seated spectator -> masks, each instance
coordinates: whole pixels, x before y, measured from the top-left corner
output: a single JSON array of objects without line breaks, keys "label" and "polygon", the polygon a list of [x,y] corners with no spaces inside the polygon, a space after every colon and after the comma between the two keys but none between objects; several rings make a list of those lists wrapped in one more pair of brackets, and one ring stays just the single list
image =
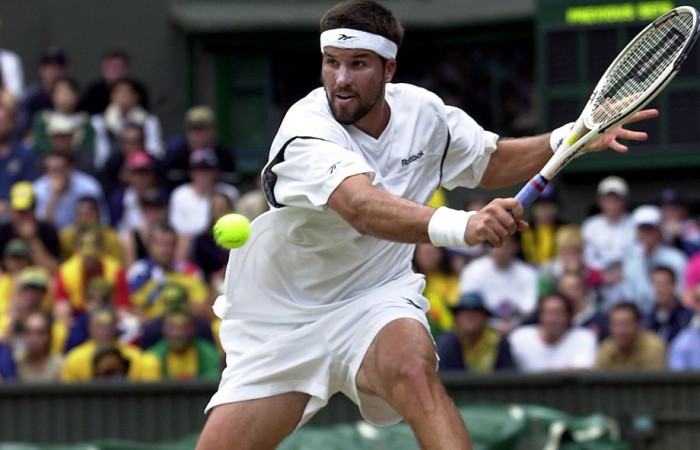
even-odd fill
[{"label": "seated spectator", "polygon": [[189,379],[200,378],[219,379],[221,371],[222,360],[216,348],[212,342],[196,336],[197,326],[195,317],[186,309],[177,309],[169,312],[164,316],[162,332],[164,337],[148,350],[159,357],[163,373],[163,377],[167,379]]},{"label": "seated spectator", "polygon": [[218,181],[219,171],[218,167],[219,163],[217,156],[211,149],[194,151],[190,156],[189,162],[191,182],[179,186],[172,192],[169,205],[169,221],[180,236],[177,258],[180,262],[190,258],[192,241],[195,236],[205,231],[210,225],[212,195],[217,192],[225,193],[234,203],[238,198],[239,194],[237,189],[232,185]]},{"label": "seated spectator", "polygon": [[493,314],[493,324],[500,333],[505,335],[518,325],[535,310],[538,293],[538,277],[535,269],[517,258],[519,237],[515,236],[505,242],[502,246],[491,249],[489,254],[478,258],[470,262],[463,270],[460,276],[460,292],[476,291],[481,294],[489,311]]},{"label": "seated spectator", "polygon": [[17,368],[17,378],[19,382],[27,383],[42,382],[52,382],[59,381],[63,362],[63,358],[60,354],[52,353],[52,320],[47,314],[40,312],[32,312],[24,322],[20,332],[23,343],[21,350],[15,357]]},{"label": "seated spectator", "polygon": [[556,242],[555,237],[558,229],[562,224],[558,211],[557,198],[556,192],[552,184],[549,184],[535,201],[531,209],[531,213],[530,226],[519,233],[520,238],[522,257],[525,262],[534,266],[538,266],[547,262],[556,256]]},{"label": "seated spectator", "polygon": [[67,58],[64,50],[55,45],[50,45],[41,54],[39,69],[39,80],[27,87],[26,93],[21,106],[22,111],[20,123],[20,134],[23,136],[25,131],[29,130],[36,114],[44,110],[51,109],[52,105],[51,92],[54,85],[57,80],[64,77],[67,73]]},{"label": "seated spectator", "polygon": [[495,329],[488,325],[488,319],[491,315],[486,307],[480,294],[473,292],[468,292],[461,295],[458,303],[452,308],[455,319],[455,330],[440,335],[437,341],[437,351],[439,358],[439,371],[446,371],[455,370],[487,373],[499,369],[510,368],[500,366],[499,350],[501,341],[501,336]]},{"label": "seated spectator", "polygon": [[414,271],[424,275],[426,281],[423,294],[430,303],[430,308],[427,314],[433,337],[437,338],[442,332],[451,331],[454,327],[454,319],[451,307],[455,306],[459,299],[459,277],[453,270],[447,249],[443,247],[436,247],[429,243],[416,244],[413,261]]},{"label": "seated spectator", "polygon": [[73,122],[70,117],[63,115],[53,115],[48,120],[45,131],[45,136],[48,141],[46,153],[53,152],[64,154],[69,156],[73,162],[75,168],[81,172],[93,176],[95,172],[92,159],[92,154],[87,150],[76,147],[75,138],[80,131]]},{"label": "seated spectator", "polygon": [[144,259],[149,257],[149,252],[147,244],[152,228],[161,223],[167,222],[168,214],[168,198],[167,194],[163,189],[155,188],[147,191],[139,197],[138,201],[143,219],[139,224],[137,228],[132,230],[127,230],[120,232],[120,241],[124,249],[125,259],[125,267],[131,267],[137,260]]},{"label": "seated spectator", "polygon": [[36,213],[39,218],[53,224],[56,229],[60,230],[72,224],[75,216],[75,212],[78,200],[84,197],[94,197],[100,206],[101,221],[103,225],[109,225],[109,214],[104,197],[101,186],[95,178],[85,173],[76,170],[72,158],[67,154],[52,152],[45,156],[44,162],[45,174],[33,183],[34,193],[36,197]]},{"label": "seated spectator", "polygon": [[147,243],[149,257],[136,261],[127,272],[127,277],[132,295],[132,301],[142,318],[151,319],[163,314],[166,307],[163,303],[159,294],[168,283],[177,283],[187,290],[191,307],[197,316],[213,320],[212,304],[209,296],[208,287],[204,281],[200,269],[190,262],[178,262],[175,258],[178,236],[174,229],[165,222],[152,227]]},{"label": "seated spectator", "polygon": [[212,227],[217,220],[224,215],[233,212],[233,203],[227,195],[220,193],[215,193],[212,198],[211,217],[210,224],[204,232],[195,237],[193,245],[193,262],[203,271],[205,278],[209,283],[214,295],[218,295],[222,293],[222,285],[230,251],[223,248],[216,243],[213,236]]},{"label": "seated spectator", "polygon": [[123,355],[119,348],[113,345],[109,345],[100,348],[96,351],[93,360],[93,366],[94,380],[113,381],[124,381],[128,378],[131,361]]},{"label": "seated spectator", "polygon": [[77,237],[76,253],[61,264],[58,272],[55,277],[56,293],[54,312],[55,318],[69,324],[75,315],[85,309],[85,288],[92,278],[101,278],[105,280],[113,287],[115,295],[114,307],[121,309],[129,309],[131,305],[126,277],[124,269],[120,262],[105,252],[101,235],[98,229],[84,229]]},{"label": "seated spectator", "polygon": [[221,145],[217,140],[216,115],[210,107],[201,105],[190,108],[185,115],[185,137],[178,136],[170,140],[164,159],[165,178],[170,190],[190,181],[189,166],[190,155],[196,151],[210,149],[215,153],[219,168],[221,181],[231,184],[239,183],[239,177],[236,170],[235,156],[232,150]]},{"label": "seated spectator", "polygon": [[697,220],[690,217],[690,213],[688,201],[678,190],[669,188],[662,191],[658,202],[661,210],[662,220],[661,227],[664,243],[683,251],[688,257],[700,249],[700,225]]},{"label": "seated spectator", "polygon": [[670,344],[668,358],[668,368],[673,371],[700,370],[700,315],[695,314],[688,326],[681,330],[676,337]]},{"label": "seated spectator", "polygon": [[685,254],[679,250],[663,243],[661,231],[661,212],[657,206],[649,205],[642,205],[634,210],[632,218],[637,228],[637,236],[641,246],[635,253],[625,259],[623,266],[623,285],[627,298],[635,303],[643,314],[647,314],[652,310],[654,303],[654,293],[650,277],[649,268],[660,266],[667,266],[673,270],[677,281],[676,289],[677,295],[681,296],[683,278],[687,261]]},{"label": "seated spectator", "polygon": [[36,178],[38,161],[33,151],[25,146],[21,140],[16,135],[16,112],[0,103],[0,218],[8,217],[10,208],[9,203],[11,186],[22,181],[32,181]]},{"label": "seated spectator", "polygon": [[94,166],[101,171],[109,157],[113,154],[119,152],[117,140],[127,123],[135,123],[143,126],[145,141],[145,150],[157,159],[162,159],[164,152],[160,120],[141,106],[137,84],[132,78],[121,78],[112,85],[110,92],[110,103],[103,113],[92,116],[92,124],[96,133],[95,156]]},{"label": "seated spectator", "polygon": [[118,339],[117,318],[116,314],[111,308],[98,308],[90,313],[89,322],[89,330],[90,338],[84,343],[74,348],[66,355],[60,378],[62,382],[81,382],[93,380],[95,376],[94,360],[97,351],[105,347],[115,346],[129,362],[127,379],[133,381],[154,381],[162,379],[160,363],[155,356],[147,352],[143,352],[137,347],[120,343]]},{"label": "seated spectator", "polygon": [[20,238],[29,245],[31,261],[45,268],[48,272],[52,273],[57,269],[60,256],[59,238],[55,228],[52,224],[37,219],[34,211],[35,205],[35,197],[32,184],[28,182],[20,182],[13,185],[10,193],[11,207],[10,222],[0,224],[0,248],[4,248],[8,241],[15,238]]},{"label": "seated spectator", "polygon": [[567,296],[571,302],[574,314],[572,321],[573,326],[587,329],[594,333],[597,339],[601,341],[609,335],[608,322],[608,317],[604,312],[597,310],[594,304],[592,303],[581,272],[577,271],[565,272],[559,279],[557,285],[557,290]]},{"label": "seated spectator", "polygon": [[693,312],[681,305],[678,297],[675,292],[676,285],[677,285],[674,271],[670,267],[658,266],[651,269],[651,281],[654,293],[654,306],[652,310],[645,318],[645,328],[655,332],[660,337],[668,343],[670,343],[682,329],[688,325],[693,316]]},{"label": "seated spectator", "polygon": [[3,331],[7,329],[11,321],[11,302],[17,287],[16,281],[23,269],[31,265],[30,251],[28,245],[20,239],[16,238],[9,241],[3,250],[2,257],[2,270],[0,273],[0,340],[2,340]]},{"label": "seated spectator", "polygon": [[51,90],[51,107],[46,109],[35,115],[32,123],[33,149],[40,154],[45,154],[51,151],[54,144],[53,139],[50,139],[52,124],[55,130],[57,123],[62,123],[61,129],[70,131],[70,146],[78,154],[86,156],[84,164],[88,167],[93,167],[93,158],[95,138],[95,133],[88,114],[78,109],[79,91],[77,83],[71,78],[62,77],[55,81]]},{"label": "seated spectator", "polygon": [[605,370],[612,369],[639,370],[663,370],[666,366],[666,345],[663,340],[650,331],[643,329],[641,325],[641,314],[635,303],[627,302],[622,302],[613,306],[609,312],[609,326],[611,335],[600,344],[596,364],[597,368]]},{"label": "seated spectator", "polygon": [[[522,325],[511,332],[506,338],[507,346],[502,350],[509,353],[516,370],[523,372],[538,372],[593,368],[595,363],[597,343],[596,336],[589,330],[578,327],[572,327],[573,308],[569,299],[557,291],[546,295],[540,300],[537,312],[538,324]],[[508,356],[503,356],[506,361]]]},{"label": "seated spectator", "polygon": [[145,152],[138,151],[129,155],[126,160],[121,175],[125,184],[113,190],[109,199],[112,222],[120,234],[138,229],[144,220],[142,207],[139,200],[150,191],[159,189],[159,181],[156,169],[156,161]]},{"label": "seated spectator", "polygon": [[93,197],[84,197],[77,200],[76,213],[74,223],[62,229],[59,233],[59,237],[61,248],[62,259],[66,260],[72,256],[76,250],[77,238],[79,234],[85,230],[92,229],[100,234],[105,252],[121,263],[123,260],[123,250],[117,232],[111,227],[101,225],[100,211],[98,201]]},{"label": "seated spectator", "polygon": [[[163,338],[163,322],[164,318],[169,312],[183,310],[189,310],[189,302],[187,289],[175,283],[168,283],[162,289],[156,302],[164,305],[164,314],[149,320],[143,324],[142,333],[140,337],[140,346],[144,349],[150,348]],[[195,317],[197,330],[195,335],[210,342],[214,342],[213,327],[209,321],[199,317]]]}]

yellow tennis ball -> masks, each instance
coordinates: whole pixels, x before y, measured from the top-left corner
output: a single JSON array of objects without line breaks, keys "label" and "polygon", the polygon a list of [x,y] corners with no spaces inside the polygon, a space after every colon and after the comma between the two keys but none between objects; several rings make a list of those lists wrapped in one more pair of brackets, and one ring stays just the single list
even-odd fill
[{"label": "yellow tennis ball", "polygon": [[215,242],[220,246],[226,249],[238,248],[245,244],[249,237],[250,233],[250,222],[245,216],[235,213],[231,213],[220,217],[213,226],[213,234]]}]

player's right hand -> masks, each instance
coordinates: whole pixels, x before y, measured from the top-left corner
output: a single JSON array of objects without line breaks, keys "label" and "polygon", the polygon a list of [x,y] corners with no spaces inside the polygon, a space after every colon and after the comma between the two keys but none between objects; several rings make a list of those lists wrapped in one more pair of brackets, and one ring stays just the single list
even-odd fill
[{"label": "player's right hand", "polygon": [[496,199],[492,201],[470,218],[465,235],[465,241],[470,245],[476,245],[488,241],[495,247],[499,247],[511,236],[517,231],[525,230],[529,224],[520,218],[525,211],[519,201],[513,198],[507,198],[505,199]]}]

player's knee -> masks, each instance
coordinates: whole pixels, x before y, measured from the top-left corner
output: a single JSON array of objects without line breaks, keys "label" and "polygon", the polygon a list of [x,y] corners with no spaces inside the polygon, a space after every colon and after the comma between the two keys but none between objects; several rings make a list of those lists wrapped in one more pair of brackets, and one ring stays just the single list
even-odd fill
[{"label": "player's knee", "polygon": [[404,390],[413,391],[426,388],[433,381],[437,378],[436,371],[436,359],[434,354],[428,355],[412,354],[414,355],[404,355],[403,357],[387,358],[383,368],[384,375],[388,385],[397,390]]}]

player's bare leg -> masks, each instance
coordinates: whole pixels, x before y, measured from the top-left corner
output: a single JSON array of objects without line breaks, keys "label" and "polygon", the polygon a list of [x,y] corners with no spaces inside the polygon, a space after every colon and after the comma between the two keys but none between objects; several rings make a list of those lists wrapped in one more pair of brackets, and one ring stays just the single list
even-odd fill
[{"label": "player's bare leg", "polygon": [[292,433],[300,420],[309,398],[308,394],[293,392],[271,397],[247,401],[224,404],[214,408],[209,417],[200,437],[195,450],[274,450],[286,436]]},{"label": "player's bare leg", "polygon": [[358,388],[362,391],[380,396],[397,410],[411,426],[422,450],[444,449],[455,450],[471,450],[472,448],[466,427],[454,404],[447,394],[435,370],[436,364],[435,350],[431,339],[426,329],[414,319],[398,319],[387,324],[380,332],[370,346],[357,375]]}]

